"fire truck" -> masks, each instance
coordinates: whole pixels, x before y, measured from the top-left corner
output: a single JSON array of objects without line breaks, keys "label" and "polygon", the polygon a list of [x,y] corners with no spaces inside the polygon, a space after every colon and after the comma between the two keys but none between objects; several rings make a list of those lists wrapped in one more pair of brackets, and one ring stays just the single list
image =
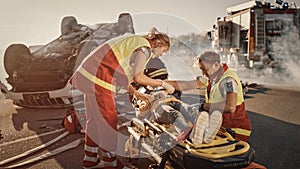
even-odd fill
[{"label": "fire truck", "polygon": [[276,42],[280,41],[280,37],[281,37],[288,33],[294,33],[299,39],[300,35],[300,9],[294,2],[290,3],[280,0],[276,0],[274,4],[264,1],[252,1],[231,7],[226,9],[227,14],[224,18],[218,17],[217,21],[212,30],[208,32],[208,37],[212,42],[212,46],[222,55],[225,62],[230,62],[236,66],[245,66],[250,68],[257,67],[261,67],[264,65],[268,65],[275,66],[281,63],[276,56],[276,51],[272,45]]}]

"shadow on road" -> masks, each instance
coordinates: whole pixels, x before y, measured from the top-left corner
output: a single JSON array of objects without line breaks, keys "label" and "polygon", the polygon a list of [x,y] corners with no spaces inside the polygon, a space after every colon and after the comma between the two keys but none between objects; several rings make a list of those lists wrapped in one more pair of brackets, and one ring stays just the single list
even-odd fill
[{"label": "shadow on road", "polygon": [[30,130],[36,131],[37,134],[45,132],[50,130],[54,130],[60,128],[62,128],[62,121],[63,115],[66,110],[56,109],[31,109],[21,108],[23,109],[18,109],[17,112],[12,114],[12,119],[14,128],[18,131],[23,130],[25,124],[28,128]]},{"label": "shadow on road", "polygon": [[[66,111],[70,108],[60,109],[36,109],[18,108],[13,111],[7,112],[3,114],[3,118],[1,122],[0,128],[2,129],[2,133],[4,137],[0,144],[6,144],[0,147],[1,153],[0,157],[0,161],[13,157],[44,144],[57,137],[64,133],[62,123],[63,118]],[[56,168],[77,168],[81,165],[82,153],[75,153],[78,152],[82,152],[81,150],[83,145],[82,144],[76,148],[51,157],[46,160],[42,163],[38,163],[36,162],[19,168],[24,168],[24,167],[33,169],[40,168],[47,168],[47,165]],[[8,163],[3,166],[7,166],[21,162],[32,158],[57,148],[65,145],[79,138],[83,138],[83,135],[79,134],[70,134],[57,142],[25,157]],[[10,105],[6,105],[6,109],[8,109]],[[55,166],[53,166],[53,160],[55,160]],[[50,133],[52,134],[45,134]]]},{"label": "shadow on road", "polygon": [[[300,125],[291,124],[283,121],[259,114],[255,112],[248,111],[249,116],[253,127],[250,143],[256,152],[256,162],[265,166],[269,169],[296,169],[300,168],[300,145]],[[26,134],[33,135],[33,133],[40,134],[62,128],[61,123],[61,119],[64,115],[67,109],[29,109],[21,108],[10,114],[2,114],[2,116],[0,128],[4,137],[0,142],[6,142],[12,139],[6,137],[10,137],[17,139],[27,137]],[[53,157],[45,162],[32,165],[27,165],[26,168],[36,169],[39,168],[47,168],[48,165],[56,168],[70,168],[75,169],[80,166],[83,155],[83,145],[76,148]],[[61,133],[57,133],[54,135],[44,136],[39,138],[33,142],[35,140],[28,140],[22,145],[12,144],[5,148],[5,153],[1,153],[3,150],[0,151],[0,161],[18,153],[20,153],[38,146],[40,142],[44,143],[58,136]],[[192,94],[184,94],[182,97],[183,101],[189,104],[203,102],[203,96]],[[46,148],[45,150],[50,150],[66,144],[82,136],[77,134],[71,134],[58,143]],[[249,88],[249,90],[245,97],[247,99],[258,93],[268,94],[267,91],[273,90],[260,86],[253,88]],[[34,154],[40,154],[40,151]],[[52,166],[54,164],[58,164],[56,166]]]},{"label": "shadow on road", "polygon": [[244,96],[245,99],[253,98],[254,97],[250,95],[252,95],[260,93],[266,94],[267,90],[268,91],[273,89],[266,88],[260,85],[256,85],[258,86],[249,87],[245,95]]},{"label": "shadow on road", "polygon": [[252,133],[250,140],[250,144],[256,151],[256,156],[255,161],[265,166],[270,169],[284,169],[282,168],[291,169],[300,169],[300,153],[300,145],[299,147],[300,139],[300,126],[281,121],[276,119],[261,115],[254,112],[248,112],[253,128]]}]

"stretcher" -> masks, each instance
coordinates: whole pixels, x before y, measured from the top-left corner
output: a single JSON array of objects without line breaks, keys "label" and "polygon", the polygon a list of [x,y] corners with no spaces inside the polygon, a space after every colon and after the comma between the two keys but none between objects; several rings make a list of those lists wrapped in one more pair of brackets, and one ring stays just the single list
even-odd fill
[{"label": "stretcher", "polygon": [[[193,169],[197,168],[210,169],[236,169],[246,167],[254,160],[255,152],[247,142],[237,140],[231,135],[232,131],[228,129],[221,128],[212,143],[206,144],[195,145],[188,139],[177,141],[178,134],[172,124],[159,124],[155,119],[150,116],[146,116],[143,118],[133,118],[127,126],[128,132],[130,133],[130,137],[126,144],[126,148],[129,158],[150,158],[154,159],[155,164],[149,168],[172,168]],[[168,97],[164,99],[167,102],[178,102],[182,104],[187,104],[173,97]],[[150,111],[154,111],[155,104],[153,104],[149,107]],[[134,106],[137,106],[136,101]],[[154,92],[153,90],[150,94]],[[144,103],[140,103],[140,105]]]},{"label": "stretcher", "polygon": [[126,150],[130,158],[150,158],[154,159],[155,163],[151,168],[171,168],[194,169],[196,168],[211,169],[217,168],[222,169],[230,168],[231,169],[247,167],[254,159],[255,152],[254,151],[247,142],[235,140],[227,131],[221,129],[212,143],[208,144],[202,144],[197,146],[188,140],[184,140],[176,142],[177,135],[173,132],[172,126],[168,126],[156,123],[155,121],[151,121],[146,119],[142,121],[134,117],[127,127],[130,137],[126,144]]}]

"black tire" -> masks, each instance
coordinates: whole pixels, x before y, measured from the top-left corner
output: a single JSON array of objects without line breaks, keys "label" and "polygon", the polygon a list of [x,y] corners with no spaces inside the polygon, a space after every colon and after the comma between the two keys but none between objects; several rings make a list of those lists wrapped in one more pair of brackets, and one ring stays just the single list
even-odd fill
[{"label": "black tire", "polygon": [[76,18],[72,16],[67,16],[63,18],[61,24],[61,34],[64,35],[68,34],[72,32],[73,32],[73,28],[77,25],[78,25]]},{"label": "black tire", "polygon": [[121,13],[118,18],[118,32],[121,34],[130,33],[134,34],[135,32],[133,25],[133,21],[131,15],[128,13]]},{"label": "black tire", "polygon": [[29,62],[32,57],[32,55],[29,49],[26,45],[22,44],[11,44],[6,50],[4,54],[4,66],[7,73],[10,77],[13,73],[13,72],[20,68],[22,64],[25,64]]}]

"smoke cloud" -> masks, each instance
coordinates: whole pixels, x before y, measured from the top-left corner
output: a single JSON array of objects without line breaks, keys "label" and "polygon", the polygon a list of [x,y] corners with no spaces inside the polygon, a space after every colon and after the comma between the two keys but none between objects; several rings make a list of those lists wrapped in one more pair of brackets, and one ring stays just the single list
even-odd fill
[{"label": "smoke cloud", "polygon": [[[258,83],[262,85],[268,85],[286,89],[300,90],[300,42],[298,31],[295,26],[284,31],[280,37],[276,37],[271,46],[273,50],[273,56],[274,60],[262,65],[260,68],[248,68],[241,66],[237,67],[236,71],[243,82],[254,83]],[[167,67],[172,79],[191,79],[202,73],[198,70],[191,67],[195,57],[205,50],[212,50],[213,48],[205,33],[204,32],[199,34],[194,33],[178,36],[172,39],[171,48],[170,52],[165,56],[161,58],[165,63]],[[227,62],[227,58],[222,58],[222,62]],[[263,59],[268,58],[265,55]]]},{"label": "smoke cloud", "polygon": [[285,30],[280,37],[277,37],[272,43],[271,47],[274,52],[274,61],[271,61],[267,66],[266,64],[263,68],[257,69],[238,70],[238,74],[243,78],[251,82],[258,82],[258,83],[271,85],[287,89],[300,90],[300,85],[299,87],[300,81],[300,41],[298,31],[295,26],[289,30]]},{"label": "smoke cloud", "polygon": [[191,33],[183,35],[178,36],[171,38],[171,47],[170,52],[167,53],[166,56],[163,56],[162,59],[166,66],[168,70],[170,77],[170,79],[183,80],[188,80],[195,79],[195,77],[201,74],[201,70],[194,68],[193,65],[195,61],[196,56],[200,54],[202,51],[211,49],[211,44],[210,40],[208,40],[206,32],[203,32],[199,33]]}]

